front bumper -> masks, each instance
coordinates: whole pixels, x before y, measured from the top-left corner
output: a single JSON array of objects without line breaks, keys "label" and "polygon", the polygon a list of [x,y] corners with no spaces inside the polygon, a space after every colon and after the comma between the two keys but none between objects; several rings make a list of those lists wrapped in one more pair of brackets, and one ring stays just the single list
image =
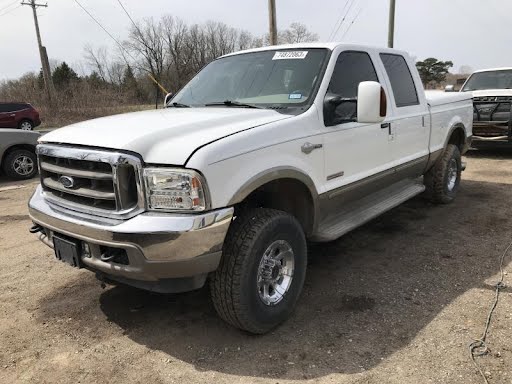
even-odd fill
[{"label": "front bumper", "polygon": [[[29,214],[33,222],[44,228],[39,237],[47,246],[53,247],[52,237],[55,233],[85,242],[90,247],[90,257],[82,255],[81,259],[85,267],[96,272],[106,279],[121,282],[151,290],[170,292],[187,290],[188,285],[184,279],[190,279],[191,289],[201,287],[208,273],[214,271],[220,262],[222,246],[234,212],[232,207],[199,214],[167,214],[146,212],[128,220],[114,220],[84,216],[76,212],[62,209],[47,202],[43,197],[39,186],[29,202]],[[125,250],[128,261],[126,265],[104,260],[101,256],[106,249]],[[173,280],[178,281],[181,288],[173,289]]]}]

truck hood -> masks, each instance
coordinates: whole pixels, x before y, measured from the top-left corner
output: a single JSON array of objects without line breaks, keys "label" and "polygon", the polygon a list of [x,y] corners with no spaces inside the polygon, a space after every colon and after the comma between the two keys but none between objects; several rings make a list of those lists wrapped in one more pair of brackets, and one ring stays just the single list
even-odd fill
[{"label": "truck hood", "polygon": [[473,97],[482,97],[503,96],[512,96],[512,89],[491,89],[487,90],[481,90],[471,91]]},{"label": "truck hood", "polygon": [[238,132],[291,117],[268,109],[253,109],[230,107],[208,107],[206,108],[170,108],[117,115],[86,121],[68,126],[51,132],[43,136],[40,140],[42,142],[68,144],[124,150],[135,152],[141,155],[146,163],[160,164],[183,165],[196,149],[209,143]]}]

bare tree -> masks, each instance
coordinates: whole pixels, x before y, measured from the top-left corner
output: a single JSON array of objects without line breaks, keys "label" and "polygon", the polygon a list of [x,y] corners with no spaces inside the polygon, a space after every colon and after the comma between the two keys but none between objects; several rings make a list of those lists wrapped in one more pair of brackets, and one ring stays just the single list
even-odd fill
[{"label": "bare tree", "polygon": [[[164,37],[162,21],[157,22],[152,18],[150,18],[138,23],[131,28],[128,39],[125,43],[126,49],[131,52],[131,56],[136,60],[135,67],[145,72],[160,82],[168,63],[168,56]],[[155,86],[156,92],[157,98],[160,91],[158,86]]]},{"label": "bare tree", "polygon": [[318,35],[308,30],[308,28],[303,23],[293,22],[287,30],[283,31],[279,36],[280,42],[282,44],[289,44],[296,43],[318,41]]}]

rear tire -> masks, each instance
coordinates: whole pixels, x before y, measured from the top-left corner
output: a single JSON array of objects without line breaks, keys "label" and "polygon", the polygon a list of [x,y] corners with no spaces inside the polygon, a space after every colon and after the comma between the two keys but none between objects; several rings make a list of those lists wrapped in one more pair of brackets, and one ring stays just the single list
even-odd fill
[{"label": "rear tire", "polygon": [[24,119],[26,120],[23,120],[19,123],[18,128],[21,130],[32,131],[34,127],[34,125],[30,120]]},{"label": "rear tire", "polygon": [[292,312],[301,293],[305,277],[307,262],[307,248],[305,236],[301,226],[294,217],[284,212],[270,209],[260,208],[245,210],[233,220],[224,243],[222,259],[218,269],[211,275],[210,288],[213,304],[219,316],[231,325],[254,334],[265,334],[287,319]]},{"label": "rear tire", "polygon": [[17,149],[19,150],[14,150],[6,155],[4,159],[2,166],[5,173],[8,177],[17,180],[22,180],[29,179],[33,177],[37,174],[38,170],[37,165],[37,159],[35,153],[28,150],[22,149]]},{"label": "rear tire", "polygon": [[455,199],[461,179],[462,166],[460,150],[456,145],[448,144],[442,155],[436,162],[434,166],[425,174],[424,181],[426,188],[426,193],[432,202],[440,204],[446,204],[450,203]]}]

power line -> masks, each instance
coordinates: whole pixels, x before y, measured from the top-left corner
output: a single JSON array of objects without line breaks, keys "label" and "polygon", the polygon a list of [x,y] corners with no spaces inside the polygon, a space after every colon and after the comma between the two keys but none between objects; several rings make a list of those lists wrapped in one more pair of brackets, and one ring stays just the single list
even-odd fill
[{"label": "power line", "polygon": [[139,27],[138,26],[133,19],[125,7],[120,0],[117,0],[117,1],[123,10],[130,20],[134,26],[139,32],[140,33]]},{"label": "power line", "polygon": [[124,48],[120,42],[104,27],[78,0],[74,0],[76,4],[78,4],[83,11],[110,37],[124,52]]},{"label": "power line", "polygon": [[22,6],[21,4],[16,7],[12,9],[0,14],[0,17],[9,14]]},{"label": "power line", "polygon": [[341,38],[341,40],[344,40],[344,38],[350,30],[351,28],[354,24],[358,18],[359,16],[362,12],[364,8],[367,3],[365,2],[361,7],[350,24],[349,25],[345,32],[343,34]]},{"label": "power line", "polygon": [[[117,1],[134,26],[141,37],[141,39],[143,35],[139,27],[135,22],[129,13],[120,0],[117,0]],[[168,92],[158,81],[152,74],[148,74],[148,76],[161,90],[167,94]],[[130,55],[134,61],[136,60]]]},{"label": "power line", "polygon": [[12,2],[5,6],[1,8],[0,7],[0,11],[2,11],[8,8],[17,3],[18,3],[18,0],[16,0]]},{"label": "power line", "polygon": [[332,38],[335,39],[336,36],[343,25],[344,22],[351,10],[353,6],[357,0],[352,0],[340,24],[337,29]]},{"label": "power line", "polygon": [[[101,23],[77,0],[74,0],[76,4],[80,6],[80,7],[98,26],[117,44],[121,50],[123,52],[129,56],[133,61],[137,61],[136,60],[123,46]],[[167,94],[168,92],[151,74],[147,74],[154,83],[163,91]]]},{"label": "power line", "polygon": [[350,0],[347,0],[344,6],[340,12],[340,14],[339,18],[337,18],[336,22],[333,27],[333,28],[329,36],[329,39],[330,41],[334,34],[334,32],[338,26],[338,25],[341,21],[341,18],[344,13],[345,10]]}]

